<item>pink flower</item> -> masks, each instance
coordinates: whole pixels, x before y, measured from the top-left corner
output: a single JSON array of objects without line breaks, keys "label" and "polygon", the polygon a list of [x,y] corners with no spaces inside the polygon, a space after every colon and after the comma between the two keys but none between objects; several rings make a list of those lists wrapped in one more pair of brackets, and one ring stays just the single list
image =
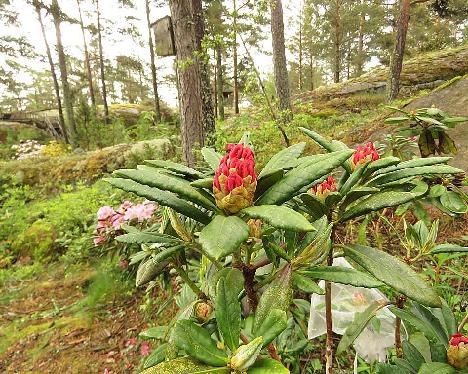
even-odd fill
[{"label": "pink flower", "polygon": [[131,346],[135,346],[137,344],[137,340],[134,336],[134,338],[131,338],[126,341],[125,346],[127,347]]},{"label": "pink flower", "polygon": [[155,205],[150,203],[146,204],[145,203],[141,203],[131,207],[125,213],[124,218],[126,221],[130,221],[135,219],[141,222],[146,219],[147,219],[151,218],[153,214],[155,209]]},{"label": "pink flower", "polygon": [[117,213],[109,220],[112,222],[112,227],[117,230],[121,228],[121,226],[125,221],[124,215]]},{"label": "pink flower", "polygon": [[369,161],[375,161],[381,158],[379,154],[375,148],[372,142],[368,142],[365,146],[358,146],[352,157],[351,163],[353,167],[354,170],[358,165],[363,164]]},{"label": "pink flower", "polygon": [[120,205],[120,206],[118,210],[119,213],[124,214],[126,210],[127,210],[133,206],[133,203],[127,200]]},{"label": "pink flower", "polygon": [[100,221],[104,221],[108,219],[114,215],[116,213],[112,207],[108,206],[103,206],[98,210],[97,214],[99,222]]},{"label": "pink flower", "polygon": [[104,236],[100,235],[95,237],[94,238],[94,245],[97,246],[106,240],[106,238]]},{"label": "pink flower", "polygon": [[140,354],[143,356],[147,356],[151,353],[151,349],[149,343],[145,341],[141,344],[140,349]]}]

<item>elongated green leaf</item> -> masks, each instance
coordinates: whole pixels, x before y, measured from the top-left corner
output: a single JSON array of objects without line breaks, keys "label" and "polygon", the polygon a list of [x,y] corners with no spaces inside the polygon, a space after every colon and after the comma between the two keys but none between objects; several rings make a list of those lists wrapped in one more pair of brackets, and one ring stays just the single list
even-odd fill
[{"label": "elongated green leaf", "polygon": [[409,117],[405,116],[400,116],[402,117],[396,117],[386,118],[384,122],[390,124],[398,124],[406,121],[409,120]]},{"label": "elongated green leaf", "polygon": [[201,223],[206,224],[210,222],[210,217],[198,208],[182,199],[178,198],[175,194],[156,188],[143,185],[132,180],[121,178],[105,178],[104,180],[116,187],[126,191],[135,193],[139,196],[147,198],[149,200],[154,201],[164,206],[167,206],[182,214],[195,220]]},{"label": "elongated green leaf", "polygon": [[390,156],[388,157],[384,157],[375,161],[371,162],[368,166],[364,174],[365,177],[367,177],[378,170],[385,168],[387,168],[397,164],[401,161],[398,157]]},{"label": "elongated green leaf", "polygon": [[229,255],[239,248],[240,244],[247,240],[249,236],[249,227],[243,220],[236,216],[227,216],[216,215],[210,224],[203,228],[200,233],[199,240],[204,250],[210,255],[216,259]]},{"label": "elongated green leaf", "polygon": [[300,198],[308,210],[308,213],[314,217],[316,219],[318,219],[326,214],[328,210],[327,208],[319,198],[314,195],[308,194],[309,193],[305,193],[301,195],[300,194]]},{"label": "elongated green leaf", "polygon": [[293,283],[294,287],[295,287],[303,292],[311,294],[315,293],[321,295],[325,294],[325,291],[314,281],[308,277],[296,272],[294,272],[293,275]]},{"label": "elongated green leaf", "polygon": [[428,309],[421,305],[417,303],[413,303],[413,310],[421,319],[429,324],[437,335],[439,342],[443,344],[448,344],[449,338],[446,331],[442,325],[441,321]]},{"label": "elongated green leaf", "polygon": [[412,374],[412,372],[394,365],[378,363],[377,365],[377,369],[376,373],[381,374]]},{"label": "elongated green leaf", "polygon": [[[241,306],[238,299],[239,293],[235,284],[231,284],[228,278],[220,278],[217,284],[217,293],[215,303],[216,320],[218,328],[223,338],[225,343],[233,353],[238,348],[239,344],[239,339],[241,327]],[[232,277],[230,281],[235,281]]]},{"label": "elongated green leaf", "polygon": [[153,258],[150,258],[141,262],[137,270],[136,279],[136,286],[138,287],[153,280],[156,276],[160,274],[163,269],[169,264],[169,260],[165,260],[158,262],[153,261]]},{"label": "elongated green leaf", "polygon": [[304,186],[308,185],[322,177],[329,174],[333,169],[341,165],[352,155],[353,150],[345,150],[317,156],[316,160],[303,166],[291,170],[280,180],[271,187],[257,200],[256,205],[279,205],[293,198]]},{"label": "elongated green leaf", "polygon": [[274,171],[271,173],[265,176],[261,179],[257,181],[257,186],[255,192],[255,199],[256,199],[260,196],[273,185],[283,178],[285,171],[281,169],[280,170]]},{"label": "elongated green leaf", "polygon": [[139,374],[229,374],[231,370],[226,367],[211,367],[203,364],[190,358],[185,357],[163,362],[157,365],[147,369]]},{"label": "elongated green leaf", "polygon": [[374,174],[379,175],[398,170],[417,167],[428,166],[440,164],[445,164],[453,158],[450,157],[429,157],[425,158],[419,158],[405,161],[401,162],[396,165],[383,168],[378,171]]},{"label": "elongated green leaf", "polygon": [[442,300],[442,315],[445,328],[446,331],[448,336],[450,336],[456,333],[458,328],[456,320],[454,315],[451,309],[445,300]]},{"label": "elongated green leaf", "polygon": [[358,201],[353,205],[344,211],[339,220],[343,222],[356,217],[364,215],[373,211],[377,211],[387,207],[397,206],[408,202],[416,198],[416,194],[409,192],[404,192],[386,191],[384,192],[376,193],[368,197]]},{"label": "elongated green leaf", "polygon": [[222,156],[213,149],[206,147],[202,147],[201,152],[203,157],[210,167],[214,172],[216,171],[219,165],[222,158]]},{"label": "elongated green leaf", "polygon": [[164,361],[167,355],[167,351],[169,344],[165,343],[159,346],[145,359],[143,368],[146,369],[150,368]]},{"label": "elongated green leaf", "polygon": [[136,233],[130,233],[118,236],[116,240],[123,243],[130,244],[156,243],[169,244],[175,245],[176,244],[180,244],[181,242],[179,239],[170,235],[162,234],[155,232],[140,232]]},{"label": "elongated green leaf", "polygon": [[340,354],[348,349],[351,344],[355,341],[371,320],[377,313],[381,309],[388,304],[383,300],[379,301],[375,301],[368,306],[363,312],[355,314],[353,322],[348,326],[342,338],[339,343],[337,350],[337,354]]},{"label": "elongated green leaf", "polygon": [[260,219],[274,227],[286,230],[295,231],[313,231],[314,227],[310,224],[306,218],[299,213],[285,206],[265,205],[259,206],[251,206],[240,211],[240,213],[244,214],[251,218]]},{"label": "elongated green leaf", "polygon": [[290,374],[290,371],[286,368],[278,361],[273,359],[266,358],[262,359],[256,361],[254,365],[249,368],[248,374]]},{"label": "elongated green leaf", "polygon": [[425,363],[421,365],[419,372],[418,370],[418,374],[454,374],[457,372],[456,371],[453,367],[448,364],[439,362],[434,362],[430,363]]},{"label": "elongated green leaf", "polygon": [[288,320],[286,311],[277,309],[272,309],[266,318],[257,331],[256,336],[263,336],[263,347],[264,347],[274,340],[279,334],[285,330],[288,324]]},{"label": "elongated green leaf", "polygon": [[168,328],[167,326],[155,326],[157,327],[152,327],[145,330],[139,333],[139,337],[145,339],[163,339],[165,335]]},{"label": "elongated green leaf", "polygon": [[463,214],[467,212],[468,208],[468,206],[458,194],[452,191],[448,191],[446,192],[440,196],[440,201],[443,206],[452,212],[460,214]]},{"label": "elongated green leaf", "polygon": [[195,178],[203,178],[204,174],[194,169],[181,164],[176,163],[168,160],[144,160],[145,164],[153,167],[166,169],[180,174]]},{"label": "elongated green leaf", "polygon": [[419,276],[419,275],[406,264],[387,253],[370,247],[354,244],[356,245],[348,245],[344,248],[345,256],[352,259],[379,280],[412,299],[421,303],[421,304],[433,307],[441,307],[441,302],[439,297]]},{"label": "elongated green leaf", "polygon": [[369,274],[367,274],[352,268],[347,268],[339,266],[328,266],[326,267],[312,267],[299,273],[312,279],[317,279],[324,280],[336,283],[351,285],[358,287],[373,288],[380,287],[385,284]]},{"label": "elongated green leaf", "polygon": [[275,154],[268,162],[264,167],[257,178],[261,179],[279,170],[281,170],[288,166],[300,156],[304,149],[307,143],[303,142],[291,146]]},{"label": "elongated green leaf", "polygon": [[346,149],[348,148],[344,143],[337,141],[328,141],[323,137],[319,134],[311,130],[301,127],[299,127],[299,131],[300,130],[305,134],[312,138],[318,144],[329,152],[334,152]]},{"label": "elongated green leaf", "polygon": [[349,177],[346,181],[341,187],[339,191],[340,194],[344,196],[345,195],[357,184],[363,175],[367,168],[368,164],[365,164],[361,165],[351,173]]},{"label": "elongated green leaf", "polygon": [[198,188],[203,188],[212,189],[213,185],[213,178],[202,178],[204,179],[199,179],[194,181],[189,184],[192,186]]},{"label": "elongated green leaf", "polygon": [[187,354],[206,364],[216,366],[225,366],[229,360],[226,352],[218,348],[215,341],[211,339],[210,334],[207,330],[201,327],[189,320],[180,320],[176,322],[171,337],[174,343],[179,349],[183,349]]},{"label": "elongated green leaf", "polygon": [[193,202],[208,209],[216,211],[217,209],[216,205],[210,200],[199,192],[195,187],[191,186],[189,182],[178,178],[156,172],[151,172],[147,170],[121,169],[113,173],[135,181],[141,184],[161,189],[162,190],[172,192],[178,195],[182,198]]},{"label": "elongated green leaf", "polygon": [[374,186],[387,184],[399,180],[409,177],[413,177],[421,175],[438,174],[455,174],[463,172],[461,169],[456,168],[446,165],[434,165],[430,166],[425,166],[408,168],[406,169],[396,170],[383,174],[377,176],[370,180],[368,183],[369,186]]},{"label": "elongated green leaf", "polygon": [[416,374],[416,372],[413,368],[411,364],[405,359],[396,357],[394,360],[393,360],[398,368],[398,369],[405,370],[412,374]]},{"label": "elongated green leaf", "polygon": [[402,320],[411,325],[417,330],[422,333],[423,333],[426,338],[434,342],[438,342],[438,337],[432,326],[418,316],[406,309],[401,309],[394,307],[390,307],[391,312]]},{"label": "elongated green leaf", "polygon": [[410,342],[406,340],[402,342],[402,346],[405,358],[406,358],[414,370],[417,372],[423,363],[425,363],[425,359],[415,346],[410,343]]},{"label": "elongated green leaf", "polygon": [[435,246],[434,248],[430,250],[430,254],[450,253],[463,252],[468,252],[468,247],[460,246],[455,244],[445,243],[444,244],[440,244]]}]

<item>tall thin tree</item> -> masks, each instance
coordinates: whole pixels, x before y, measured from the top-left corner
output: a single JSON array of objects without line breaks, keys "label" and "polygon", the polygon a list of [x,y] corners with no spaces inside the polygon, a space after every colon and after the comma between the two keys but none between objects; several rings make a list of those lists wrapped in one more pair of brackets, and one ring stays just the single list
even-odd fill
[{"label": "tall thin tree", "polygon": [[89,53],[87,43],[85,29],[83,20],[82,16],[81,5],[81,0],[76,0],[79,14],[79,21],[82,34],[84,51],[84,59],[87,78],[88,84],[89,93],[93,109],[96,110],[96,101],[94,91],[93,79],[92,74],[90,63]]},{"label": "tall thin tree", "polygon": [[342,0],[335,0],[334,7],[333,21],[334,33],[334,70],[333,68],[334,76],[334,83],[340,82],[341,60],[341,34],[342,36],[341,29],[341,10]]},{"label": "tall thin tree", "polygon": [[65,142],[69,143],[68,135],[65,124],[63,113],[62,103],[60,95],[60,90],[57,76],[53,60],[45,29],[41,13],[42,5],[39,0],[33,0],[33,5],[35,8],[41,29],[42,35],[46,49],[46,52],[50,68],[50,72],[52,77],[54,89],[57,105],[59,117],[59,125],[62,136]]},{"label": "tall thin tree", "polygon": [[66,121],[69,133],[69,139],[73,144],[76,134],[76,130],[73,106],[72,97],[69,85],[66,61],[66,57],[63,46],[60,27],[63,15],[57,0],[52,0],[49,10],[52,15],[55,28],[57,43],[57,48],[59,60],[59,64],[62,86],[63,98],[66,114]]},{"label": "tall thin tree", "polygon": [[233,0],[232,24],[233,30],[233,105],[235,114],[239,114],[239,92],[238,71],[238,54],[237,35],[238,31],[237,24],[238,11],[237,7],[236,0]]},{"label": "tall thin tree", "polygon": [[273,54],[273,60],[276,92],[278,97],[279,105],[279,110],[283,113],[282,117],[287,121],[291,119],[291,105],[286,57],[285,51],[284,25],[282,4],[281,0],[270,0],[271,18],[271,25]]},{"label": "tall thin tree", "polygon": [[148,31],[148,42],[150,53],[150,62],[152,82],[154,99],[154,107],[156,119],[156,122],[161,122],[161,113],[159,96],[158,89],[157,77],[155,61],[155,56],[153,40],[152,35],[152,31],[150,19],[150,0],[145,0],[145,4],[146,16]]},{"label": "tall thin tree", "polygon": [[195,149],[204,145],[203,110],[203,104],[200,83],[199,68],[195,58],[195,54],[197,47],[190,0],[168,0],[172,18],[174,20],[174,34],[176,49],[177,72],[179,99],[179,108],[181,120],[182,155],[185,163],[190,166],[194,166],[196,162]]},{"label": "tall thin tree", "polygon": [[99,4],[99,0],[95,0],[96,5],[97,19],[98,46],[99,52],[99,59],[100,75],[102,90],[102,94],[104,110],[104,119],[105,123],[108,123],[109,117],[109,110],[107,100],[107,93],[105,77],[105,70],[103,54],[102,38],[101,25],[101,16]]}]

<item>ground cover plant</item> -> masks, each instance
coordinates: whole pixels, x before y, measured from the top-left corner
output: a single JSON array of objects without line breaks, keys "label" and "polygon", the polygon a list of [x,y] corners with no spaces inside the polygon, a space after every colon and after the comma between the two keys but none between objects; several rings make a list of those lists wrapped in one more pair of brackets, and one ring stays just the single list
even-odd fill
[{"label": "ground cover plant", "polygon": [[[449,338],[454,333],[453,320],[443,300],[407,261],[402,261],[384,250],[343,240],[337,233],[351,221],[362,220],[366,215],[423,199],[443,179],[452,180],[463,171],[447,165],[448,157],[434,157],[402,161],[395,156],[381,158],[371,142],[354,150],[337,140],[329,141],[311,130],[300,129],[328,153],[300,157],[306,143],[295,144],[274,155],[257,175],[253,146],[247,134],[238,144],[228,144],[224,155],[206,147],[201,151],[208,167],[198,170],[168,161],[150,160],[134,169],[122,169],[106,180],[114,186],[166,206],[161,223],[146,230],[128,229],[127,233],[116,238],[121,243],[141,245],[141,249],[131,257],[131,264],[137,264],[136,285],[154,287],[163,275],[174,271],[194,296],[161,333],[154,336],[165,341],[145,363],[146,373],[246,372],[251,373],[288,372],[278,353],[277,345],[288,326],[295,323],[293,295],[298,292],[325,294],[327,329],[325,348],[327,372],[332,371],[334,351],[345,352],[377,313],[389,304],[397,306],[397,317],[405,320],[414,304],[419,306],[427,320],[430,308],[446,310],[444,334],[439,343],[445,348],[457,341],[457,360],[464,354],[463,339]],[[381,289],[390,299],[373,302],[347,329],[338,346],[334,347],[332,327],[331,283]],[[466,252],[466,247],[450,244],[421,250],[424,255],[439,253],[453,254]],[[333,259],[342,256],[355,265],[352,269],[334,266]],[[447,364],[443,361],[423,363],[425,370],[431,370]],[[401,349],[400,331],[395,331],[397,355]],[[324,290],[317,285],[316,280],[325,280]]]}]

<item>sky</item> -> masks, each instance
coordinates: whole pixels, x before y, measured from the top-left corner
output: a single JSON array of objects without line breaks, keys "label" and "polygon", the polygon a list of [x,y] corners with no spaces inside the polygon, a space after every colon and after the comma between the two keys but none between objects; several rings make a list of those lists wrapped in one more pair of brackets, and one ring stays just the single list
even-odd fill
[{"label": "sky", "polygon": [[[138,57],[149,64],[149,54],[147,46],[139,46],[128,37],[122,38],[115,30],[126,25],[125,16],[133,16],[137,18],[136,24],[146,44],[147,36],[146,19],[144,5],[144,0],[135,0],[135,7],[131,9],[122,9],[117,6],[117,0],[99,0],[104,25],[109,26],[112,35],[104,37],[103,42],[105,58],[112,60],[118,55],[126,54]],[[40,55],[47,55],[36,14],[31,5],[27,4],[26,0],[13,0],[12,3],[19,14],[18,21],[20,25],[20,32],[33,44]],[[157,57],[157,66],[159,85],[159,93],[162,100],[172,107],[177,106],[177,92],[174,86],[164,81],[164,76],[173,73],[173,57]],[[63,22],[61,26],[62,37],[66,54],[82,58],[83,54],[83,44],[81,31],[78,24]],[[251,52],[256,65],[265,77],[273,71],[271,52],[271,40],[269,31],[265,29],[267,38],[261,42],[258,50],[252,50]],[[64,12],[71,17],[78,19],[78,9],[75,0],[59,0],[59,4]],[[84,21],[95,22],[94,8],[90,0],[82,1],[81,7],[84,14]],[[168,6],[164,5],[160,7],[152,6],[150,10],[151,14],[151,22],[170,14]],[[49,44],[53,47],[55,40],[55,32],[51,18],[47,16],[44,21]],[[37,70],[49,70],[46,59],[30,61],[20,59],[17,61],[32,66]],[[290,0],[285,8],[285,20],[294,15],[293,11],[295,0]],[[0,35],[12,32],[11,28],[0,24]],[[29,82],[31,77],[24,73],[19,75],[16,79]],[[117,21],[114,25],[110,25],[109,20]],[[228,8],[230,6],[229,1],[224,1]],[[54,55],[54,60],[57,64],[58,58]],[[88,44],[91,36],[87,34]],[[0,56],[0,63],[4,57]],[[242,46],[239,53],[242,54]],[[149,67],[147,73],[149,78]]]}]

